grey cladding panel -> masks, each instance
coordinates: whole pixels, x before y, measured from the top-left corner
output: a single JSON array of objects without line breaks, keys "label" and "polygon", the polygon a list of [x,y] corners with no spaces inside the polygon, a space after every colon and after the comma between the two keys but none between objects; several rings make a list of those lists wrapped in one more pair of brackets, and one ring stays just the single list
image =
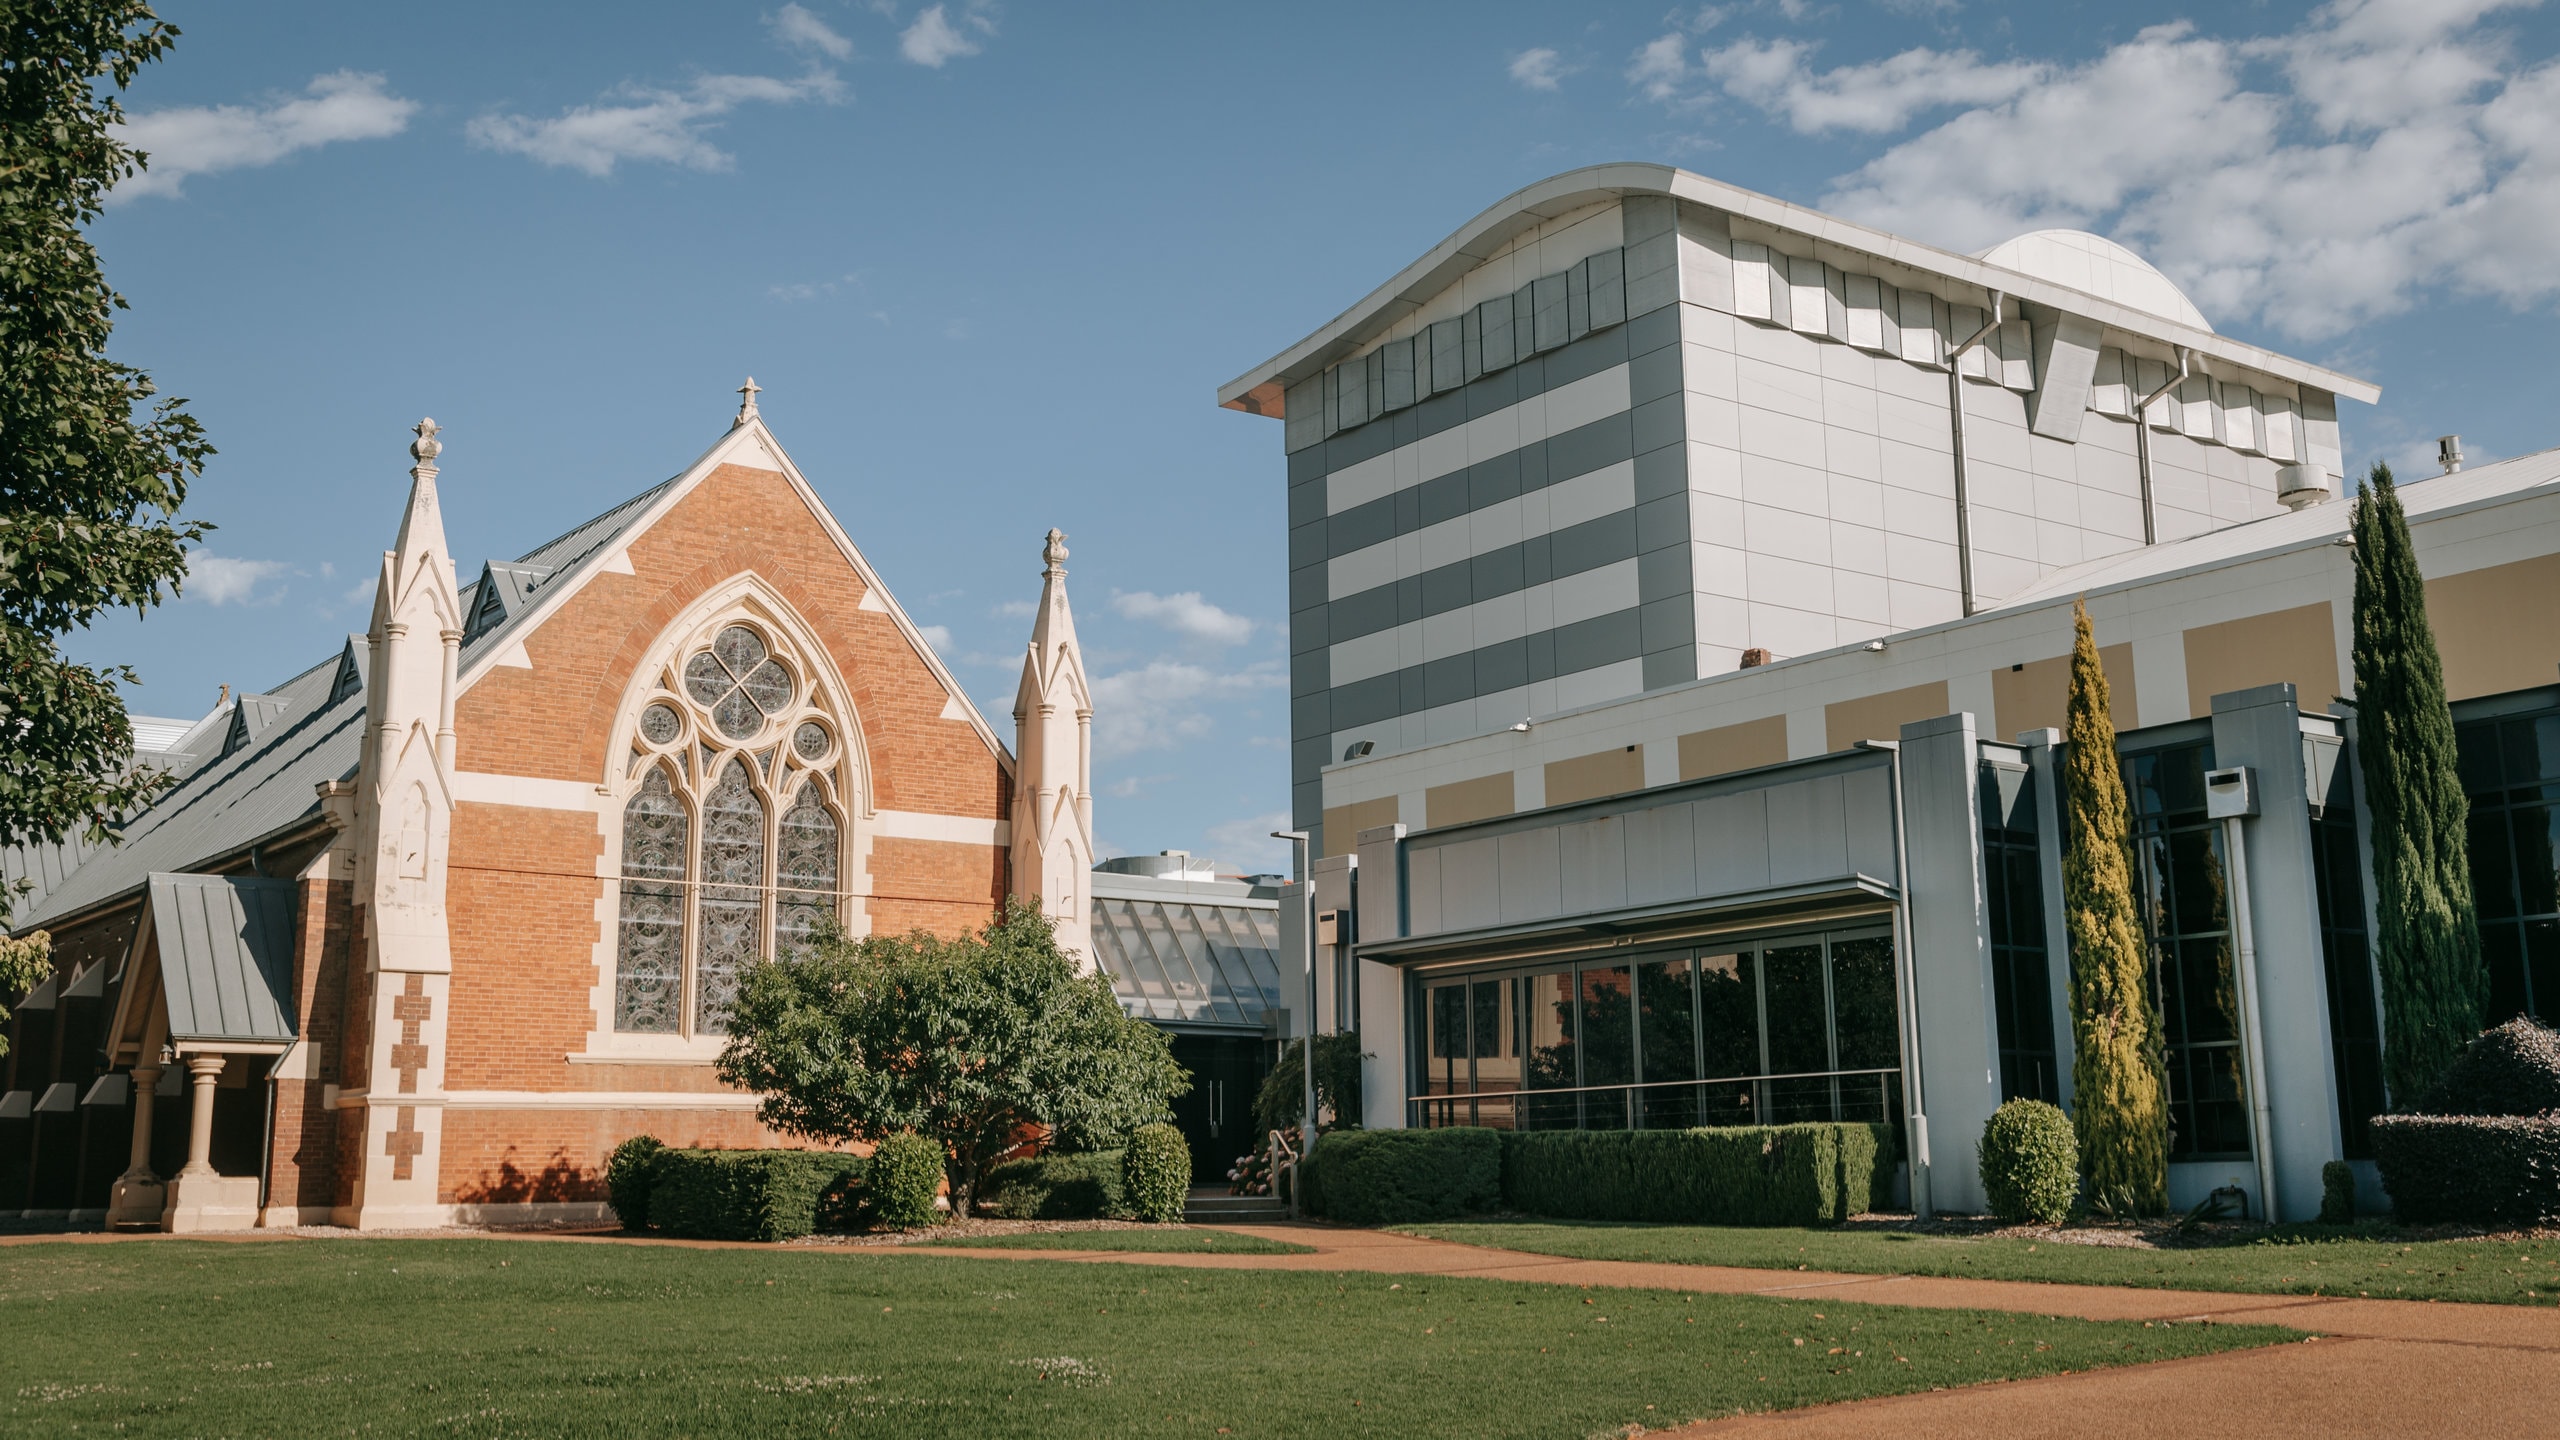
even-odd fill
[{"label": "grey cladding panel", "polygon": [[1891,790],[1891,771],[1883,766],[1849,772],[1842,779],[1850,872],[1899,882]]},{"label": "grey cladding panel", "polygon": [[1561,879],[1559,914],[1602,912],[1624,908],[1628,903],[1629,879],[1627,868],[1626,817],[1613,815],[1561,827],[1558,834]]},{"label": "grey cladding panel", "polygon": [[1498,837],[1499,893],[1499,923],[1510,924],[1551,917],[1561,913],[1560,866],[1557,830],[1552,827],[1506,833]]},{"label": "grey cladding panel", "polygon": [[1640,906],[1668,903],[1699,893],[1696,859],[1695,804],[1682,804],[1635,809],[1625,816],[1624,846],[1626,862],[1627,904]]},{"label": "grey cladding panel", "polygon": [[1701,893],[1712,894],[1764,889],[1770,884],[1769,823],[1769,798],[1767,790],[1756,789],[1706,798],[1694,805],[1698,885]]},{"label": "grey cladding panel", "polygon": [[1485,837],[1440,848],[1442,929],[1461,930],[1490,927],[1501,922],[1500,878],[1501,864],[1496,837]]},{"label": "grey cladding panel", "polygon": [[1438,933],[1444,928],[1442,900],[1443,850],[1431,847],[1409,847],[1407,851],[1407,903],[1410,932],[1417,935]]},{"label": "grey cladding panel", "polygon": [[1842,782],[1839,776],[1825,776],[1773,787],[1769,793],[1770,884],[1781,886],[1838,876],[1848,871]]}]

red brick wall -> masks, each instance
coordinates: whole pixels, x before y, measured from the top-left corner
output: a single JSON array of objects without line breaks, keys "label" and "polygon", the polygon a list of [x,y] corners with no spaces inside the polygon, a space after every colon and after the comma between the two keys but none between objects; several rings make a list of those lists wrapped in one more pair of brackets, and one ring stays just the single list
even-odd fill
[{"label": "red brick wall", "polygon": [[[751,571],[822,639],[860,725],[875,807],[990,820],[1005,818],[1010,799],[1001,763],[967,722],[942,718],[946,692],[886,613],[862,610],[863,581],[789,483],[777,472],[723,465],[627,547],[634,574],[597,573],[522,642],[533,667],[488,670],[458,701],[456,723],[460,769],[594,785],[616,771],[612,726],[646,656],[672,622],[718,585]],[[566,811],[465,803],[455,813],[447,877],[453,970],[444,1083],[449,1090],[705,1091],[720,1088],[708,1065],[570,1065],[564,1057],[587,1049],[597,968],[600,833],[592,816]],[[770,1144],[746,1112],[455,1110],[446,1114],[439,1188],[452,1200],[597,1199],[604,1157],[618,1141],[644,1131],[676,1144]],[[1003,899],[1006,857],[1001,847],[878,838],[871,849],[869,914],[874,931],[951,933],[985,923]]]},{"label": "red brick wall", "polygon": [[294,1001],[304,1045],[318,1047],[320,1063],[306,1078],[277,1080],[267,1162],[269,1205],[318,1207],[336,1203],[338,1192],[338,1121],[325,1105],[325,1086],[341,1074],[345,1042],[346,973],[353,951],[353,882],[312,879],[301,884],[294,977]]}]

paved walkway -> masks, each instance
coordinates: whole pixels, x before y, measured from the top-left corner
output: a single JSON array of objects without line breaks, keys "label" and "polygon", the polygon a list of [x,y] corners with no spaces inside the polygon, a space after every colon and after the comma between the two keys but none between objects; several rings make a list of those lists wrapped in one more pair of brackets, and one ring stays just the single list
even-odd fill
[{"label": "paved walkway", "polygon": [[1529,1282],[1845,1300],[1920,1307],[1996,1309],[2097,1319],[2204,1320],[2285,1325],[2319,1336],[2317,1340],[2205,1357],[1709,1422],[1671,1432],[1681,1436],[1886,1437],[1896,1440],[2053,1436],[2089,1440],[2191,1440],[2201,1433],[2272,1437],[2457,1437],[2560,1434],[2560,1308],[2235,1294],[1902,1276],[1882,1277],[1547,1257],[1369,1231],[1287,1225],[1214,1227],[1317,1247],[1314,1254],[1274,1255],[944,1249],[937,1254],[1239,1269],[1258,1268],[1468,1276]]}]

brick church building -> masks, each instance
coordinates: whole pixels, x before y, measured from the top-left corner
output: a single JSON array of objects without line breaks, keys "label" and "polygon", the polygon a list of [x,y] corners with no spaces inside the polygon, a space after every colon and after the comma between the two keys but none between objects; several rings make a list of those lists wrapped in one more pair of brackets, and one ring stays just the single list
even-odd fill
[{"label": "brick church building", "polygon": [[750,380],[732,428],[680,474],[524,556],[460,584],[443,537],[434,422],[418,426],[407,506],[382,565],[370,632],[267,694],[242,694],[184,731],[136,725],[141,755],[177,778],[107,849],[69,843],[5,857],[35,887],[16,924],[53,935],[57,972],[16,1009],[0,1107],[0,1216],[184,1230],[329,1223],[369,1228],[602,1217],[602,1164],[615,1143],[644,1131],[679,1145],[779,1144],[713,1069],[739,968],[797,943],[830,916],[848,932],[955,932],[985,924],[1010,893],[1037,898],[1077,949],[1090,944],[1090,704],[1064,591],[1064,538],[1053,531],[1015,720],[1018,763],[764,425]]}]

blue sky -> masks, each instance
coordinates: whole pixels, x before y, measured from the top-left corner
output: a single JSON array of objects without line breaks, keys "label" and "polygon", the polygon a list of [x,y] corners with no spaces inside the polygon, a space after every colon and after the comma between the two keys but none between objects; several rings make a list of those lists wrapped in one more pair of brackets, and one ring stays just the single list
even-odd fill
[{"label": "blue sky", "polygon": [[176,2],[164,10],[186,35],[125,97],[154,169],[95,228],[111,279],[132,303],[114,350],[187,398],[219,449],[188,510],[219,525],[178,603],[74,638],[81,659],[135,664],[139,712],[200,715],[221,683],[263,689],[320,658],[366,621],[370,576],[397,520],[407,427],[425,413],[445,424],[444,497],[460,565],[515,555],[681,468],[720,434],[751,371],[769,424],[1003,732],[1047,526],[1070,531],[1072,590],[1100,697],[1097,836],[1111,852],[1184,847],[1250,868],[1277,867],[1287,781],[1281,448],[1278,423],[1215,409],[1214,387],[1301,337],[1512,188],[1604,159],[1662,160],[1966,251],[2054,223],[2112,234],[2184,282],[2219,329],[2379,381],[2383,405],[2345,408],[2351,469],[2382,457],[2418,475],[2438,433],[2460,432],[2474,461],[2552,446],[2553,305],[2560,283],[2560,43],[2541,7],[2456,0],[2187,8],[1975,3],[1193,7],[877,3],[353,6]]}]

